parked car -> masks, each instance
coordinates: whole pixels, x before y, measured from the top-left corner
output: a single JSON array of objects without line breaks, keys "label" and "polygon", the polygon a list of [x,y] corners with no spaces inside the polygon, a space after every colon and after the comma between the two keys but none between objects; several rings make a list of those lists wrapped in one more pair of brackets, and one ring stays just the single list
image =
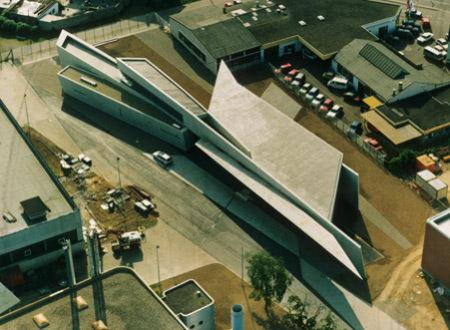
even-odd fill
[{"label": "parked car", "polygon": [[345,93],[344,92],[343,97],[344,101],[348,103],[358,103],[362,101],[361,97],[360,97],[355,93],[350,91]]},{"label": "parked car", "polygon": [[429,18],[425,17],[424,17],[421,19],[422,23],[422,28],[425,30],[430,30],[431,28],[431,23]]},{"label": "parked car", "polygon": [[419,44],[425,44],[433,40],[433,33],[429,32],[424,32],[426,33],[421,34],[419,38],[417,38],[418,45]]},{"label": "parked car", "polygon": [[344,90],[348,89],[349,85],[349,82],[347,78],[336,76],[329,81],[328,81],[327,85],[330,89],[331,88],[339,90]]},{"label": "parked car", "polygon": [[406,11],[406,16],[414,19],[421,19],[423,17],[423,13],[419,11],[418,11],[414,8],[408,11]]},{"label": "parked car", "polygon": [[154,160],[159,164],[165,167],[171,165],[173,161],[172,162],[172,157],[168,154],[162,151],[157,151],[153,153]]},{"label": "parked car", "polygon": [[449,50],[448,49],[448,41],[444,38],[440,38],[436,40],[436,45],[442,46],[445,51]]},{"label": "parked car", "polygon": [[375,151],[380,152],[383,148],[376,139],[370,138],[368,137],[364,139],[364,143],[371,149]]},{"label": "parked car", "polygon": [[315,97],[319,94],[319,89],[316,87],[312,87],[308,92],[305,98],[305,99],[308,103],[312,102]]},{"label": "parked car", "polygon": [[308,49],[307,48],[303,48],[302,51],[303,58],[304,58],[308,59],[313,60],[317,59],[317,56]]},{"label": "parked car", "polygon": [[293,69],[289,71],[284,78],[284,81],[290,82],[293,81],[294,77],[299,73],[299,70],[295,69]]},{"label": "parked car", "polygon": [[331,99],[326,99],[322,104],[319,109],[319,111],[323,112],[327,112],[333,107],[334,103],[335,102]]},{"label": "parked car", "polygon": [[303,85],[306,81],[306,77],[304,73],[299,73],[295,76],[294,81],[296,81],[300,82],[300,85]]},{"label": "parked car", "polygon": [[284,75],[288,73],[292,68],[292,64],[288,63],[287,63],[280,65],[280,67],[274,70],[274,73],[277,74],[284,74]]},{"label": "parked car", "polygon": [[299,95],[303,98],[305,97],[308,92],[312,87],[313,86],[309,83],[305,83],[301,88],[299,91]]},{"label": "parked car", "polygon": [[363,124],[359,121],[353,121],[349,128],[347,132],[348,135],[361,135],[363,132]]},{"label": "parked car", "polygon": [[336,104],[327,112],[326,117],[329,119],[333,119],[342,118],[344,114],[342,106]]},{"label": "parked car", "polygon": [[312,100],[311,104],[313,108],[319,108],[319,107],[325,100],[325,96],[323,94],[319,94],[313,99],[315,100]]},{"label": "parked car", "polygon": [[327,81],[331,80],[335,75],[336,74],[330,71],[326,71],[328,72],[324,72],[322,75],[322,77],[325,81],[329,82]]},{"label": "parked car", "polygon": [[395,32],[398,37],[407,40],[414,40],[414,34],[410,31],[406,29],[399,28],[396,32]]}]

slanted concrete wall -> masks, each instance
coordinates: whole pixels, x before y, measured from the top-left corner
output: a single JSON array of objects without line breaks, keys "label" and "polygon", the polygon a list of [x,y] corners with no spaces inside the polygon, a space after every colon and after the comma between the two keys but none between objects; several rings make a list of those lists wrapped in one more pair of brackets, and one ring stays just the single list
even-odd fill
[{"label": "slanted concrete wall", "polygon": [[342,197],[347,204],[352,206],[356,209],[359,209],[359,175],[354,171],[350,168],[344,164],[342,166],[339,182],[338,191],[338,195]]},{"label": "slanted concrete wall", "polygon": [[62,75],[59,75],[60,82],[65,93],[76,99],[100,110],[116,118],[142,130],[182,150],[187,150],[192,147],[196,139],[194,135],[185,128],[179,129],[152,117],[142,112],[127,105],[112,99],[104,95],[87,88],[80,84],[76,83]]}]

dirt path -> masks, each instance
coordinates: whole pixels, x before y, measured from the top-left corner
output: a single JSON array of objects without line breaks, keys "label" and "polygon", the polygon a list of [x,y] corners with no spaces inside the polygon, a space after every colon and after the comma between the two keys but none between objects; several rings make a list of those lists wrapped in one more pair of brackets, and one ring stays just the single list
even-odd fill
[{"label": "dirt path", "polygon": [[420,244],[415,248],[414,248],[410,254],[401,262],[390,276],[390,278],[386,285],[384,289],[375,301],[385,301],[392,298],[398,293],[404,292],[407,288],[408,284],[408,280],[415,275],[417,271],[420,266],[420,261],[422,254],[422,244]]}]

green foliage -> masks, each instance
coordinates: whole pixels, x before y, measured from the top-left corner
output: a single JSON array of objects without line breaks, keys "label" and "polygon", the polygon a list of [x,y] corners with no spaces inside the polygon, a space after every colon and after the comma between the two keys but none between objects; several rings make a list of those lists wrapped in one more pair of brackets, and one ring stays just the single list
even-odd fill
[{"label": "green foliage", "polygon": [[266,312],[274,301],[279,302],[281,301],[287,289],[292,282],[292,277],[284,267],[280,259],[274,258],[267,251],[262,251],[247,255],[247,258],[249,265],[247,266],[248,274],[253,289],[250,295],[250,297],[256,300],[264,299]]},{"label": "green foliage", "polygon": [[333,316],[328,313],[326,317],[321,318],[322,309],[319,307],[312,311],[308,302],[294,295],[289,297],[288,302],[288,311],[285,315],[279,316],[272,312],[268,313],[268,318],[266,319],[256,316],[257,323],[265,330],[333,330],[337,328]]},{"label": "green foliage", "polygon": [[386,164],[388,169],[395,174],[408,174],[412,173],[415,169],[415,164],[417,155],[415,151],[409,150],[401,151],[399,155],[390,159]]},{"label": "green foliage", "polygon": [[36,35],[38,31],[38,27],[34,25],[27,24],[22,22],[17,22],[0,15],[0,32],[2,32],[8,35],[17,35],[31,37]]}]

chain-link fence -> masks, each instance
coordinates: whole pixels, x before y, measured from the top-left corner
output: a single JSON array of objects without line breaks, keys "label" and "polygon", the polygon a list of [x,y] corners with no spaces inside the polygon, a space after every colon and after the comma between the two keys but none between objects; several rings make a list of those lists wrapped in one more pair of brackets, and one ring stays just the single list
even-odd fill
[{"label": "chain-link fence", "polygon": [[[350,141],[355,144],[366,153],[375,160],[377,164],[379,164],[382,169],[385,170],[384,164],[386,156],[383,152],[380,152],[376,150],[368,143],[364,141],[366,137],[355,134],[350,131],[350,126],[342,120],[336,117],[332,118],[326,116],[327,112],[321,111],[320,112],[319,107],[312,107],[311,105],[307,105],[304,99],[305,95],[300,95],[300,88],[292,86],[291,81],[284,80],[285,76],[281,73],[275,73],[276,78],[288,88],[301,102],[308,109],[313,111],[323,120],[330,125],[338,130]],[[274,67],[271,68],[275,72]]]},{"label": "chain-link fence", "polygon": [[[90,44],[96,44],[108,41],[109,40],[131,34],[144,31],[152,28],[156,28],[154,12],[145,15],[139,16],[109,24],[76,33],[74,34]],[[48,40],[32,43],[13,49],[2,49],[0,45],[0,62],[3,62],[13,60],[17,63],[22,63],[22,64],[57,55],[57,51],[56,46],[57,38]]]}]

